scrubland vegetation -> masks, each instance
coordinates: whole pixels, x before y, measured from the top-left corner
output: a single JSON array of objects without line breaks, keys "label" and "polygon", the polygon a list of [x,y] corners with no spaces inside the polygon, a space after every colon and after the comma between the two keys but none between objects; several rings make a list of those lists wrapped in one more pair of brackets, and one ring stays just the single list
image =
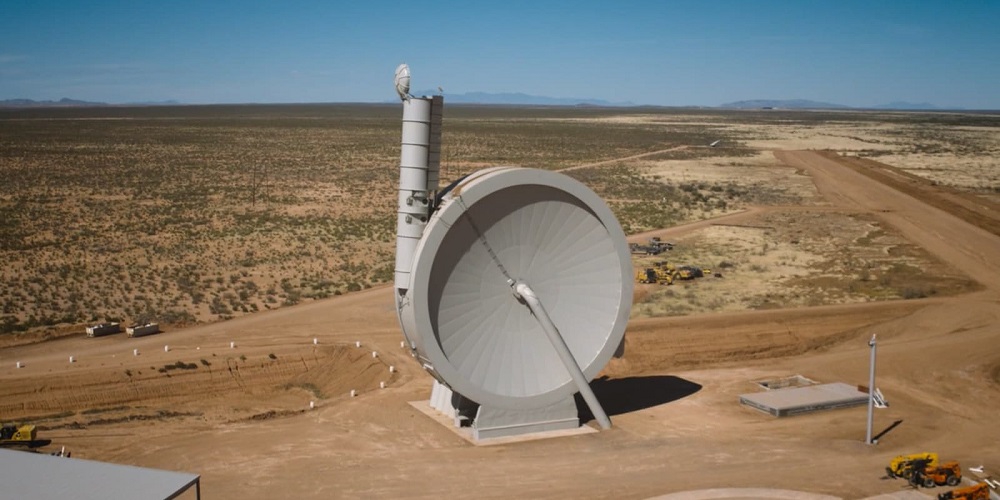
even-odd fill
[{"label": "scrubland vegetation", "polygon": [[[0,334],[107,320],[134,321],[154,320],[173,325],[212,321],[368,288],[392,280],[400,113],[397,105],[266,105],[5,110],[0,112]],[[801,192],[773,179],[746,175],[761,164],[753,141],[770,140],[789,130],[811,130],[878,147],[854,149],[853,154],[871,156],[957,154],[976,160],[997,153],[996,118],[973,116],[842,113],[732,112],[693,110],[574,108],[517,108],[450,106],[445,111],[442,184],[485,166],[514,165],[555,170],[658,151],[655,155],[566,171],[605,197],[628,232],[646,231],[739,210],[751,205],[793,205],[809,202]],[[673,162],[693,162],[728,172],[726,178],[663,173]],[[980,177],[970,188],[997,193],[1000,183]],[[868,287],[872,280],[860,279],[858,287]],[[916,287],[914,295],[935,293]],[[721,138],[723,147],[706,146]]]}]

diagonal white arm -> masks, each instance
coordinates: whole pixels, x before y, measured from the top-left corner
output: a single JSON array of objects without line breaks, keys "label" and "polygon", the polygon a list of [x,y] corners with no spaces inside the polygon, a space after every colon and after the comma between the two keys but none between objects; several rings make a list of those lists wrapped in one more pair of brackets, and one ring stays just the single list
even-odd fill
[{"label": "diagonal white arm", "polygon": [[583,398],[601,427],[605,429],[611,429],[611,422],[592,391],[586,378],[561,335],[532,289],[526,283],[510,281],[514,295],[528,306],[542,327],[561,360],[576,384]]}]

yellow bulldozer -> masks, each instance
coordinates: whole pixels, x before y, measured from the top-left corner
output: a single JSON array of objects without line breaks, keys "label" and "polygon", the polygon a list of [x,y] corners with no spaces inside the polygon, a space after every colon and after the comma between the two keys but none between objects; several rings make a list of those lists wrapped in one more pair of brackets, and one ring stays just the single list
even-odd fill
[{"label": "yellow bulldozer", "polygon": [[647,268],[637,271],[636,278],[636,282],[647,284],[655,284],[668,285],[672,284],[675,277],[675,273],[659,267],[654,267],[650,268]]},{"label": "yellow bulldozer", "polygon": [[636,283],[654,284],[654,283],[671,285],[676,280],[691,280],[712,275],[711,269],[688,265],[676,266],[665,261],[658,261],[651,267],[642,269],[636,272]]},{"label": "yellow bulldozer", "polygon": [[0,428],[0,446],[19,445],[31,446],[37,442],[37,431],[34,425],[3,424]]},{"label": "yellow bulldozer", "polygon": [[683,280],[689,280],[697,278],[704,277],[704,273],[702,269],[694,266],[685,265],[677,268],[678,277]]}]

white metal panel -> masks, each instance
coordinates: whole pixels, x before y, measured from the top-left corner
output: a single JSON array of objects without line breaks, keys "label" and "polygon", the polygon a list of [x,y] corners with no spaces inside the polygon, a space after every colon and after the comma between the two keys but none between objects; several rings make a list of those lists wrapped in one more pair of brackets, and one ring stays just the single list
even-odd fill
[{"label": "white metal panel", "polygon": [[44,454],[0,449],[0,468],[7,478],[0,493],[0,498],[21,499],[125,500],[161,500],[173,498],[193,485],[199,479],[199,475],[71,458],[57,457]]}]

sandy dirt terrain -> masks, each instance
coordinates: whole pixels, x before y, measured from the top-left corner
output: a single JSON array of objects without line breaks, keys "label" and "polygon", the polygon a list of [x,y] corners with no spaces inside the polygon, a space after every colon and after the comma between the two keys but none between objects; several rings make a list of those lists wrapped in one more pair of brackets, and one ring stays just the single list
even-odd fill
[{"label": "sandy dirt terrain", "polygon": [[[902,482],[882,479],[884,466],[897,454],[934,450],[945,457],[1000,472],[1000,426],[996,425],[1000,390],[1000,236],[915,196],[904,186],[882,182],[841,157],[809,151],[775,151],[777,160],[808,175],[822,200],[817,210],[867,214],[982,285],[979,291],[952,297],[636,319],[629,323],[625,358],[612,361],[592,387],[615,423],[612,430],[562,438],[474,447],[407,404],[428,398],[431,381],[403,348],[388,286],[139,339],[78,337],[0,350],[0,416],[34,417],[54,446],[67,446],[77,457],[199,473],[205,498],[332,498],[336,497],[645,498],[683,491],[722,488],[776,488],[856,499],[907,490]],[[878,446],[865,446],[865,408],[856,408],[778,419],[738,405],[738,395],[760,390],[755,381],[798,374],[820,382],[868,383],[868,340],[875,333],[879,340],[878,385],[891,403],[875,415]],[[668,236],[709,228],[713,220],[633,237]],[[751,225],[768,210],[749,210],[728,219]]]}]

